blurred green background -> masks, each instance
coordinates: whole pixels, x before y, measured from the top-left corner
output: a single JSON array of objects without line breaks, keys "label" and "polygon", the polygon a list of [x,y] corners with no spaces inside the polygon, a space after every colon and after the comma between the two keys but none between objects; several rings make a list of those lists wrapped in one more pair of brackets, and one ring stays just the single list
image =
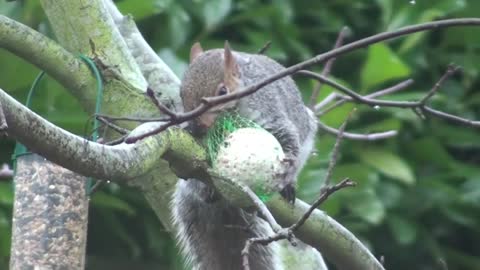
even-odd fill
[{"label": "blurred green background", "polygon": [[[358,109],[348,127],[349,131],[366,133],[394,129],[400,131],[398,136],[388,140],[373,142],[344,141],[341,150],[341,160],[335,172],[335,182],[347,176],[358,182],[358,187],[335,194],[321,207],[363,241],[378,256],[384,256],[386,269],[442,269],[440,260],[446,261],[449,269],[480,269],[480,131],[433,119],[421,120],[409,110],[383,108],[375,109],[347,104],[320,119],[337,128],[354,106]],[[204,49],[219,47],[228,39],[235,50],[255,52],[271,39],[273,45],[266,54],[286,65],[293,64],[330,49],[343,25],[351,28],[347,42],[379,32],[436,19],[479,16],[480,0],[367,0],[363,1],[345,0],[308,1],[304,0],[241,1],[221,0],[141,0],[116,1],[122,12],[132,14],[149,43],[180,77],[186,68],[189,48],[196,41],[201,41]],[[445,83],[440,92],[431,102],[435,108],[472,119],[480,120],[480,79],[480,29],[464,27],[413,35],[385,44],[380,44],[345,55],[337,60],[332,71],[333,78],[363,94],[383,88],[408,78],[416,79],[414,85],[390,98],[396,100],[413,100],[421,98],[444,72],[450,62],[463,67],[463,71]],[[181,264],[172,240],[162,227],[140,193],[132,189],[110,184],[94,195],[91,200],[88,246],[88,269],[181,269]],[[70,95],[48,76],[42,82],[33,100],[33,109],[54,123],[83,136],[88,117]],[[29,87],[40,70],[0,49],[0,87],[20,101],[24,101]],[[334,141],[330,135],[319,134],[316,151],[299,179],[299,197],[311,203],[318,194]],[[0,13],[26,24],[51,37],[53,33],[37,0],[17,1],[12,2],[0,1]],[[13,194],[10,178],[0,181],[0,268],[5,269],[8,264]],[[9,162],[15,141],[1,139],[0,144],[0,163]],[[316,83],[299,78],[298,82],[306,99]],[[320,97],[324,97],[333,90],[323,86]],[[319,65],[313,71],[322,71]]]}]

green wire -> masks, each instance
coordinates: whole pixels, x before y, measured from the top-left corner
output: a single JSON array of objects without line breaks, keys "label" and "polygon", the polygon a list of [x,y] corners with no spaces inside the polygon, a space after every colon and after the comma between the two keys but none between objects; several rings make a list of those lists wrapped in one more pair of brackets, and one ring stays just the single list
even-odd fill
[{"label": "green wire", "polygon": [[[103,98],[103,81],[100,73],[94,62],[91,59],[84,55],[80,54],[79,58],[86,63],[94,75],[96,80],[96,86],[97,92],[95,108],[95,114],[99,113],[101,109],[101,105]],[[39,83],[46,73],[42,70],[37,76],[32,84],[28,93],[25,105],[28,108],[30,108],[34,91],[38,88]],[[23,155],[30,154],[27,149],[23,144],[17,142],[15,148],[14,153],[12,156],[13,161],[14,173],[16,173],[17,159],[18,157]],[[98,130],[100,123],[96,118],[94,121],[94,131],[92,135],[92,140],[95,141],[98,139]],[[93,179],[90,177],[87,181],[86,186],[87,194],[89,194],[91,190]]]},{"label": "green wire", "polygon": [[[103,99],[103,81],[100,73],[94,62],[86,56],[80,53],[79,58],[85,62],[93,73],[96,79],[96,86],[97,92],[95,108],[95,113],[96,115],[100,112]],[[95,117],[93,127],[94,131],[92,135],[92,141],[97,141],[98,137],[98,130],[100,123]],[[86,186],[87,195],[90,195],[92,187],[93,178],[89,177],[87,181]]]},{"label": "green wire", "polygon": [[[17,142],[15,146],[15,148],[14,152],[12,156],[13,163],[13,167],[14,175],[16,172],[17,162],[17,158],[20,156],[30,154],[32,153],[28,152],[27,153],[27,148],[22,144],[18,142]],[[34,92],[37,88],[41,80],[45,74],[45,72],[41,71],[37,76],[31,86],[28,93],[25,105],[28,108],[30,108],[33,94]]]},{"label": "green wire", "polygon": [[[82,60],[87,64],[89,68],[93,73],[96,79],[96,86],[97,92],[95,108],[95,114],[99,113],[101,109],[101,105],[103,98],[103,81],[100,73],[94,62],[91,59],[84,55],[80,54],[79,57]],[[98,139],[98,129],[100,124],[98,120],[95,118],[94,123],[94,131],[92,135],[92,140],[95,141]]]}]

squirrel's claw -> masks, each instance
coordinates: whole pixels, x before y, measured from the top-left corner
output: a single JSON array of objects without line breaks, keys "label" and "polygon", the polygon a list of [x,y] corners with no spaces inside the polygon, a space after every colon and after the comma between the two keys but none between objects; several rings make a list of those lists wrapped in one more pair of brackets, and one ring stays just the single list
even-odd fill
[{"label": "squirrel's claw", "polygon": [[296,192],[295,187],[291,184],[287,184],[280,192],[281,196],[293,205],[295,202],[296,196]]}]

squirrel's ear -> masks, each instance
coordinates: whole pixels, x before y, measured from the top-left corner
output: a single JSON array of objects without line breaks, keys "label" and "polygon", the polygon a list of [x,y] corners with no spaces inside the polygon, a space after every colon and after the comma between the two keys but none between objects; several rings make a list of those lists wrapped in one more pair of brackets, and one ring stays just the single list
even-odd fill
[{"label": "squirrel's ear", "polygon": [[238,68],[238,66],[231,50],[228,41],[225,42],[224,53],[224,82],[231,90],[235,89],[239,75]]},{"label": "squirrel's ear", "polygon": [[192,63],[194,59],[198,57],[199,55],[203,53],[203,49],[200,44],[201,43],[197,42],[191,47],[190,54],[190,63]]}]

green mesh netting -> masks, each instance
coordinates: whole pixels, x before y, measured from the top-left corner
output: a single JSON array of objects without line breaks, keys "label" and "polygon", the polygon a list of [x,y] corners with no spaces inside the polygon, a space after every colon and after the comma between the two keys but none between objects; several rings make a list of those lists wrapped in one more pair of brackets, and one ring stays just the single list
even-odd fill
[{"label": "green mesh netting", "polygon": [[[228,136],[228,135],[236,130],[243,128],[257,128],[262,129],[262,127],[253,121],[249,119],[245,118],[241,116],[235,111],[229,111],[231,112],[226,112],[219,116],[217,118],[213,126],[209,128],[205,140],[205,146],[206,144],[208,158],[211,165],[215,162],[220,147]],[[263,187],[251,187],[258,197],[264,202],[268,201],[272,196],[273,194],[266,192]]]},{"label": "green mesh netting", "polygon": [[224,143],[225,138],[231,133],[236,130],[243,128],[262,128],[253,121],[248,119],[241,116],[235,111],[229,111],[231,112],[226,112],[219,116],[217,118],[213,126],[209,128],[206,137],[206,142],[207,152],[210,164],[212,164],[216,159],[217,154],[220,146]]}]

